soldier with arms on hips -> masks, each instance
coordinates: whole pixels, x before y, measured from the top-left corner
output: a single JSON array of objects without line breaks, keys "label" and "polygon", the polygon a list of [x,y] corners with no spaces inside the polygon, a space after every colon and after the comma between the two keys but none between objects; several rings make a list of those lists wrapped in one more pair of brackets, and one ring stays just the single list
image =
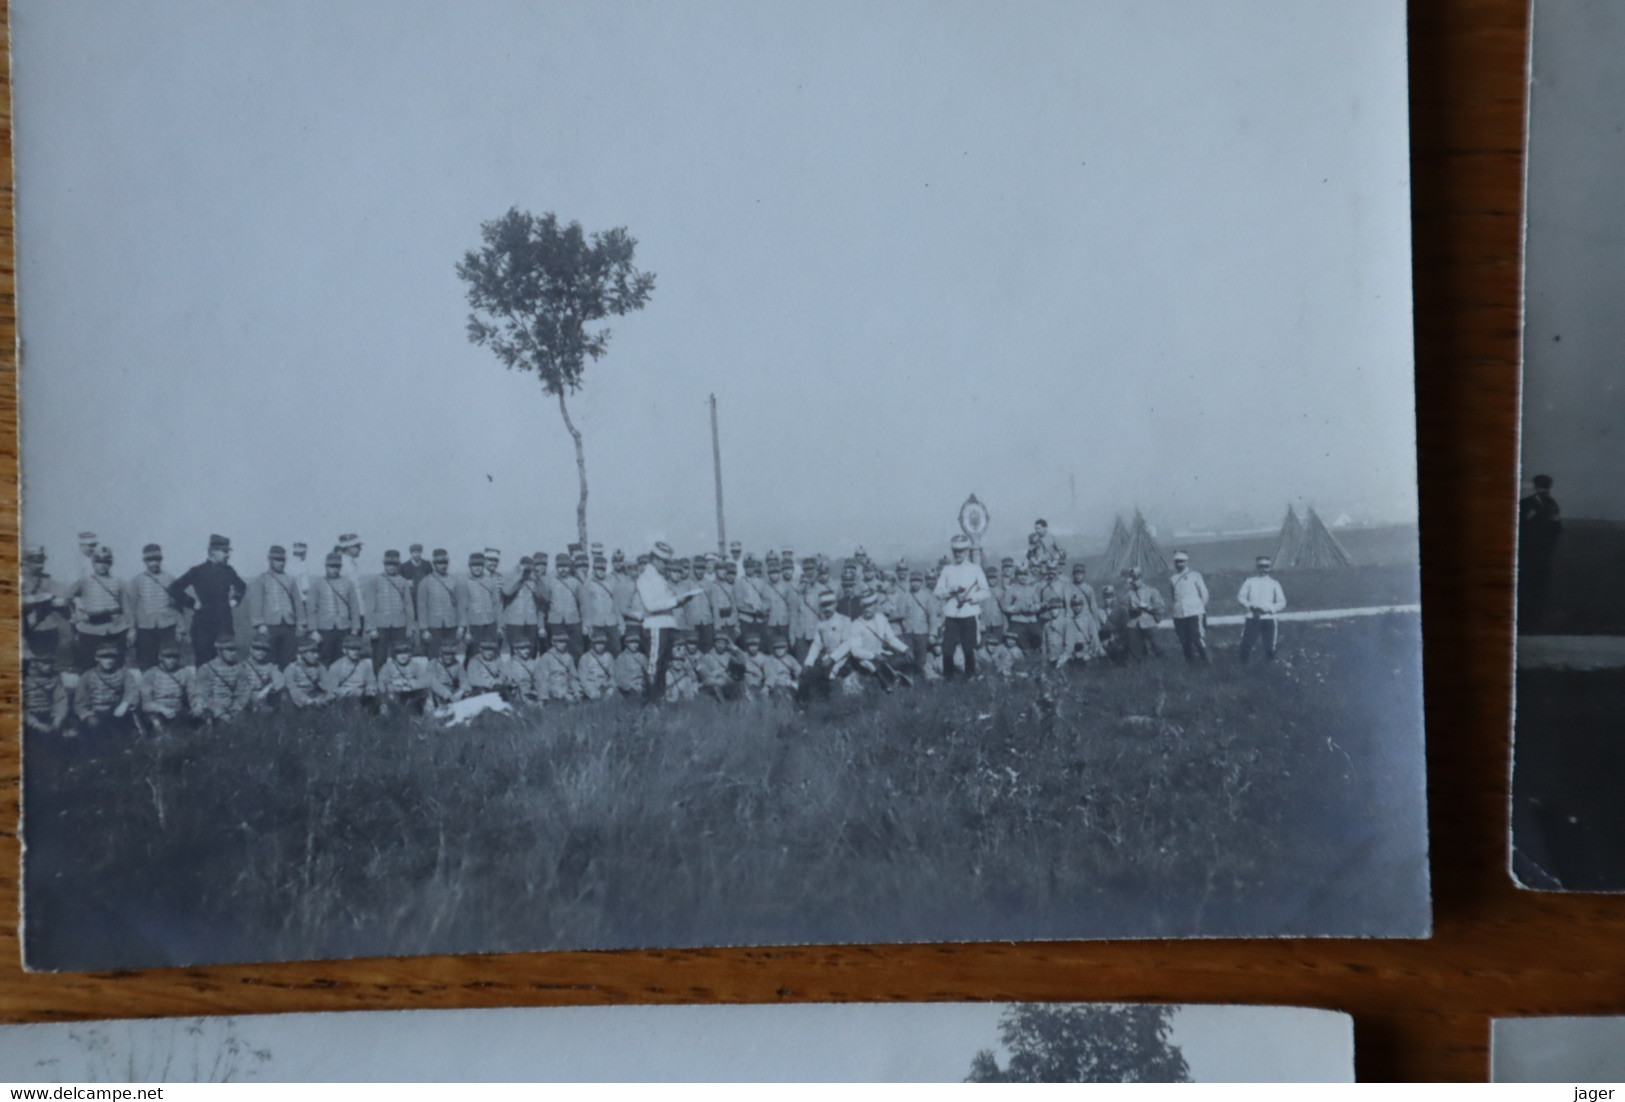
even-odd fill
[{"label": "soldier with arms on hips", "polygon": [[965,677],[974,677],[980,605],[991,597],[985,574],[980,565],[968,560],[972,542],[964,535],[955,535],[950,543],[953,561],[942,569],[934,589],[935,596],[943,602],[943,658],[944,680],[951,680],[956,676],[955,659],[956,650],[962,655]]},{"label": "soldier with arms on hips", "polygon": [[160,545],[149,543],[143,549],[144,570],[130,579],[126,586],[130,601],[135,632],[135,666],[139,671],[156,667],[162,646],[178,642],[183,622],[180,609],[168,591],[176,579],[162,568],[163,554]]},{"label": "soldier with arms on hips", "polygon": [[126,646],[134,637],[130,598],[125,585],[111,574],[114,557],[111,549],[100,545],[93,552],[91,573],[77,580],[65,595],[73,609],[74,646],[77,665],[83,671],[98,665],[96,656],[103,643],[115,645],[122,666]]},{"label": "soldier with arms on hips", "polygon": [[401,559],[398,550],[385,551],[383,559],[383,573],[369,577],[363,594],[366,634],[370,641],[375,674],[391,658],[396,643],[405,640],[410,644],[417,636],[416,610],[411,584],[401,573]]},{"label": "soldier with arms on hips", "polygon": [[286,551],[279,545],[272,545],[268,553],[268,569],[250,581],[247,593],[247,604],[251,626],[255,637],[268,641],[271,660],[280,668],[285,668],[296,659],[298,639],[306,630],[305,601],[297,582],[286,570]]},{"label": "soldier with arms on hips", "polygon": [[1268,556],[1258,556],[1255,562],[1255,575],[1246,579],[1238,592],[1238,601],[1246,611],[1239,653],[1240,663],[1247,663],[1255,645],[1263,644],[1265,661],[1273,661],[1276,655],[1278,636],[1278,614],[1284,610],[1287,604],[1284,592],[1278,581],[1271,576],[1272,562]]},{"label": "soldier with arms on hips", "polygon": [[197,668],[194,682],[193,705],[194,717],[206,723],[224,722],[234,719],[249,707],[258,682],[256,677],[240,662],[236,639],[226,635],[216,642],[216,657]]},{"label": "soldier with arms on hips", "polygon": [[195,664],[199,669],[217,658],[216,641],[222,638],[235,638],[233,611],[246,595],[247,585],[229,564],[231,549],[230,540],[214,533],[209,539],[207,560],[191,568],[170,586],[170,595],[182,609],[194,609],[190,629]]}]

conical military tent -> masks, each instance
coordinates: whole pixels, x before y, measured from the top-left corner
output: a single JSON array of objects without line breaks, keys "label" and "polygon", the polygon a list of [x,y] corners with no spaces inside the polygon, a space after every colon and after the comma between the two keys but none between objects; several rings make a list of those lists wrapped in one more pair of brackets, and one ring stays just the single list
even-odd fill
[{"label": "conical military tent", "polygon": [[1304,539],[1304,527],[1293,507],[1289,504],[1272,558],[1274,564],[1278,567],[1284,567],[1296,560]]},{"label": "conical military tent", "polygon": [[1352,567],[1352,561],[1348,553],[1335,538],[1312,507],[1307,510],[1307,518],[1302,544],[1295,565],[1304,568]]},{"label": "conical military tent", "polygon": [[1131,540],[1130,532],[1120,515],[1115,518],[1114,526],[1105,555],[1105,560],[1108,565],[1117,561],[1125,554]]},{"label": "conical military tent", "polygon": [[1155,576],[1166,573],[1171,569],[1168,560],[1152,535],[1141,513],[1136,509],[1132,528],[1126,531],[1127,537],[1119,553],[1115,555],[1107,554],[1106,569],[1108,576],[1118,575],[1133,567],[1139,567],[1146,575]]}]

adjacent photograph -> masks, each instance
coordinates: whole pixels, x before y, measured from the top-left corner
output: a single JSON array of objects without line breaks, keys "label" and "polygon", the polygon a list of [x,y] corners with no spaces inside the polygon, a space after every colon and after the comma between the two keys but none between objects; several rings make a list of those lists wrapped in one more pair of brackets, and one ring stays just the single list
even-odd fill
[{"label": "adjacent photograph", "polygon": [[14,62],[22,471],[24,956],[29,969],[82,970],[397,955],[666,947],[1154,937],[1427,937],[1429,930],[1412,344],[1405,4],[1293,0],[883,3],[291,2],[268,6],[17,0],[9,8]]},{"label": "adjacent photograph", "polygon": [[1625,376],[1625,318],[1617,293],[1625,277],[1625,10],[1612,3],[1537,1],[1533,6],[1529,131],[1520,499],[1518,505],[1516,688],[1511,832],[1512,873],[1521,886],[1539,890],[1625,892],[1625,806],[1618,798],[1625,770],[1625,562]]},{"label": "adjacent photograph", "polygon": [[641,1006],[328,1013],[59,1023],[0,1027],[0,1080],[16,1083],[83,1082],[946,1082],[1015,1083],[1353,1082],[1353,1020],[1339,1012],[1285,1007],[1050,1003],[924,1003]]},{"label": "adjacent photograph", "polygon": [[1598,1017],[1541,1017],[1498,1019],[1492,1021],[1491,1049],[1492,1055],[1491,1082],[1534,1082],[1582,1084],[1625,1082],[1625,1017]]}]

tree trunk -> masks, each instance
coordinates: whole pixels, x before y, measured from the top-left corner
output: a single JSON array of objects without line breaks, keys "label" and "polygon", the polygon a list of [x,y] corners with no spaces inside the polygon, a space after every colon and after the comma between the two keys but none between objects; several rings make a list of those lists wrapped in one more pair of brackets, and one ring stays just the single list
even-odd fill
[{"label": "tree trunk", "polygon": [[588,541],[587,515],[588,489],[583,442],[583,437],[572,421],[567,406],[564,393],[561,389],[558,394],[558,403],[564,423],[574,442],[580,489],[577,512],[578,538],[583,554],[590,554],[590,545]]}]

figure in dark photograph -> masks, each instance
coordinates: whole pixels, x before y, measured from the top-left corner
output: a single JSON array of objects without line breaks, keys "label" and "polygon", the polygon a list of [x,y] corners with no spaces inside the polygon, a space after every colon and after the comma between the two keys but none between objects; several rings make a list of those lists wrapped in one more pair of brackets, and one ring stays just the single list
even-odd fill
[{"label": "figure in dark photograph", "polygon": [[1519,511],[1518,574],[1517,586],[1518,606],[1518,630],[1525,633],[1539,630],[1545,617],[1553,562],[1562,531],[1561,510],[1551,491],[1553,480],[1549,475],[1540,474],[1533,477],[1534,492],[1520,500]]}]

